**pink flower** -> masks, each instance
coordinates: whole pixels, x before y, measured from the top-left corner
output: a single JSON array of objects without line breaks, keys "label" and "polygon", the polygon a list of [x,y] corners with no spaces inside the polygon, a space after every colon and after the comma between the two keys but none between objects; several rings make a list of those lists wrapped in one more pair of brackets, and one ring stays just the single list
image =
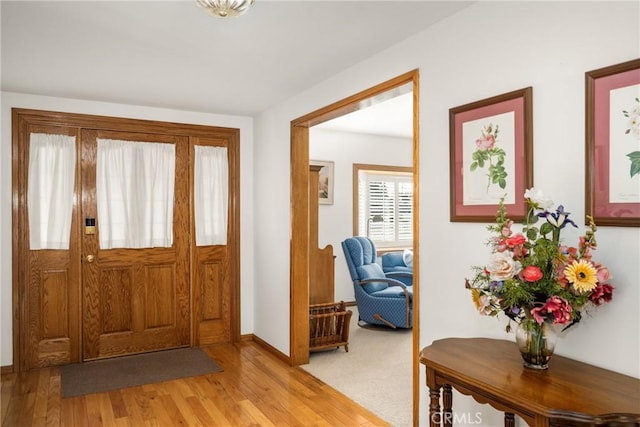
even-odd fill
[{"label": "pink flower", "polygon": [[526,242],[526,238],[522,233],[518,233],[506,239],[506,241],[507,245],[511,246],[515,246],[522,245]]},{"label": "pink flower", "polygon": [[554,323],[563,324],[569,323],[571,319],[572,308],[570,304],[565,300],[557,296],[553,296],[548,299],[545,305],[546,310],[554,316]]},{"label": "pink flower", "polygon": [[566,265],[562,264],[558,264],[560,265],[557,265],[555,270],[556,272],[558,285],[562,287],[562,288],[566,288],[569,284],[569,282],[564,272]]},{"label": "pink flower", "polygon": [[501,231],[502,235],[502,236],[507,237],[511,235],[511,226],[513,225],[513,221],[512,220],[508,220],[503,227]]},{"label": "pink flower", "polygon": [[579,256],[577,248],[573,247],[569,247],[565,249],[570,257],[575,259]]},{"label": "pink flower", "polygon": [[518,233],[504,240],[503,244],[511,249],[515,258],[522,258],[528,254],[528,250],[523,246],[526,242],[526,237],[522,233]]},{"label": "pink flower", "polygon": [[589,298],[594,305],[598,306],[606,302],[610,302],[612,298],[613,286],[606,284],[602,285],[598,284],[593,290]]},{"label": "pink flower", "polygon": [[608,283],[608,282],[612,277],[612,276],[608,268],[602,266],[598,266],[597,271],[597,279],[599,283]]},{"label": "pink flower", "polygon": [[487,135],[480,138],[476,139],[475,143],[476,143],[477,148],[481,150],[487,150],[492,148],[495,144],[495,139],[493,135]]},{"label": "pink flower", "polygon": [[541,314],[543,311],[543,307],[536,307],[532,309],[531,310],[531,314],[536,322],[541,325],[545,320],[545,319]]},{"label": "pink flower", "polygon": [[579,247],[586,252],[589,252],[590,249],[594,249],[597,247],[596,246],[595,242],[591,239],[588,240],[586,236],[580,236],[579,239]]},{"label": "pink flower", "polygon": [[551,314],[553,317],[553,323],[560,324],[568,324],[571,320],[572,306],[565,300],[557,296],[551,296],[542,307],[536,307],[531,310],[531,315],[538,324],[542,324],[546,319],[546,314]]},{"label": "pink flower", "polygon": [[521,278],[526,281],[529,282],[535,282],[539,280],[543,277],[543,274],[539,267],[535,266],[527,266],[520,274]]},{"label": "pink flower", "polygon": [[527,248],[523,246],[520,246],[512,248],[512,253],[513,251],[514,258],[524,258],[529,252]]},{"label": "pink flower", "polygon": [[491,238],[491,243],[494,247],[497,253],[498,252],[503,252],[507,250],[508,250],[508,246],[504,243],[504,239],[498,238],[499,237],[495,237]]}]

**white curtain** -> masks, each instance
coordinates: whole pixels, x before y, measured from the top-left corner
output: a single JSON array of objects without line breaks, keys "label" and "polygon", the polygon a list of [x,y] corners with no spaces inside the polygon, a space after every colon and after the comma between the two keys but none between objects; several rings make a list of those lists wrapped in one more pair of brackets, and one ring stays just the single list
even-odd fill
[{"label": "white curtain", "polygon": [[173,243],[173,217],[175,174],[175,145],[166,143],[137,142],[105,139],[97,139],[96,198],[100,249],[123,248],[171,247]]},{"label": "white curtain", "polygon": [[75,137],[66,135],[38,134],[33,132],[30,136],[28,175],[28,215],[31,250],[44,249],[68,249],[69,245],[74,197],[76,154]]},{"label": "white curtain", "polygon": [[195,146],[195,155],[194,172],[195,176],[194,195],[196,246],[217,245],[227,245],[228,199],[228,171],[227,148],[223,147]]}]

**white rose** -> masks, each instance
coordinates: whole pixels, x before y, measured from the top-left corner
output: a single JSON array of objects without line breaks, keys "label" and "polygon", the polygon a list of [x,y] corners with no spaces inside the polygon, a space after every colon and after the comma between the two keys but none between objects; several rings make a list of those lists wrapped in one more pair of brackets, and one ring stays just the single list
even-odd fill
[{"label": "white rose", "polygon": [[490,280],[495,281],[503,281],[513,277],[521,271],[522,267],[521,263],[513,259],[512,253],[508,251],[503,252],[499,252],[495,254],[493,260],[488,264],[486,268],[490,275]]},{"label": "white rose", "polygon": [[525,199],[529,199],[539,208],[543,210],[550,210],[553,206],[553,201],[547,198],[541,190],[535,188],[531,188],[526,190],[524,195]]}]

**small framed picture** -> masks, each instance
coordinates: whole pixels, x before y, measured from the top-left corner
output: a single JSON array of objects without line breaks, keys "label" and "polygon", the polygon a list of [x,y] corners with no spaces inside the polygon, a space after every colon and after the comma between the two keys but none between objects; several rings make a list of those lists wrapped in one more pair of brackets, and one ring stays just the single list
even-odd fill
[{"label": "small framed picture", "polygon": [[640,226],[640,58],[627,62],[591,71],[585,73],[586,125],[585,168],[586,198],[585,213],[593,218],[596,224],[611,226]]},{"label": "small framed picture", "polygon": [[515,220],[523,220],[526,214],[524,194],[526,189],[531,187],[533,182],[532,153],[532,87],[525,88],[450,109],[449,115],[450,135],[450,222],[494,222],[499,206],[499,201],[503,199],[509,218]]},{"label": "small framed picture", "polygon": [[334,182],[334,162],[330,161],[310,160],[310,165],[323,166],[319,173],[319,181],[318,185],[319,199],[319,204],[325,204],[329,205],[333,204]]}]

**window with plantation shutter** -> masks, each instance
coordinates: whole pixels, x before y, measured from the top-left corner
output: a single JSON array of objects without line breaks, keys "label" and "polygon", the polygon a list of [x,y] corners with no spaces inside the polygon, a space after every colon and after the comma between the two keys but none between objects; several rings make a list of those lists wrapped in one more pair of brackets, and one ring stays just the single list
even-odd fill
[{"label": "window with plantation shutter", "polygon": [[365,169],[358,165],[354,165],[357,170],[358,207],[358,235],[370,237],[375,243],[378,248],[393,247],[411,247],[413,243],[413,175],[409,168],[402,167],[394,168],[384,167],[384,169]]}]

